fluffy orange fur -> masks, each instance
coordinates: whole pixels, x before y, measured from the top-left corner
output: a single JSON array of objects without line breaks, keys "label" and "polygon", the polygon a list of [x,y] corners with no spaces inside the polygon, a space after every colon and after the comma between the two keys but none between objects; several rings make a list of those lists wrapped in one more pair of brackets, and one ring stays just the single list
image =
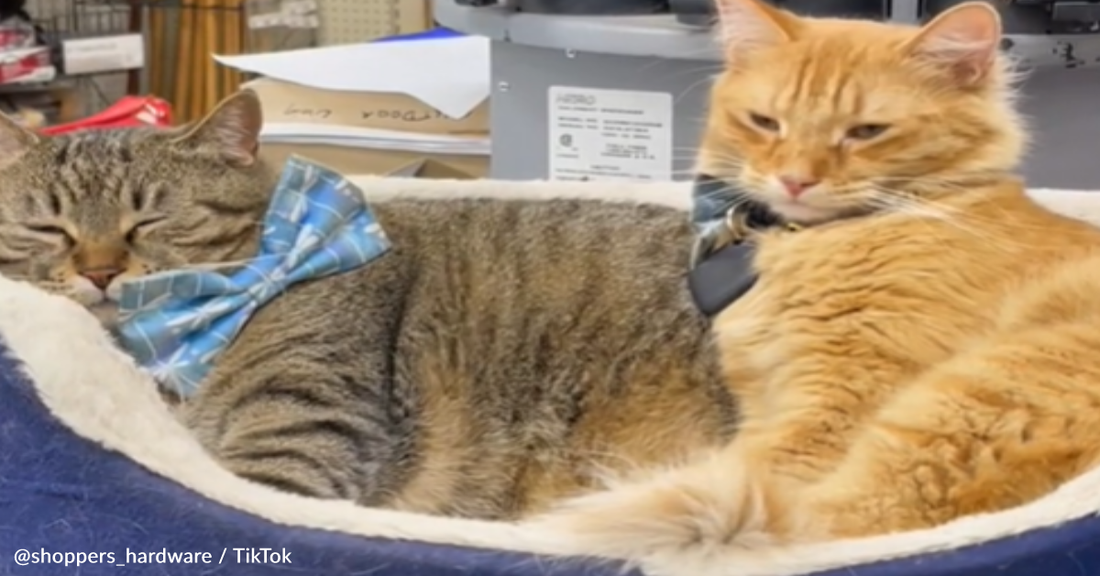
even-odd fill
[{"label": "fluffy orange fur", "polygon": [[[664,574],[705,574],[707,565],[737,573],[736,555],[788,544],[826,541],[932,527],[963,516],[1011,508],[1042,496],[1095,464],[1100,442],[1100,230],[1037,206],[1014,174],[1025,146],[1024,130],[1013,106],[1008,68],[998,50],[1002,30],[996,11],[981,2],[959,5],[920,28],[871,22],[797,17],[754,0],[722,0],[721,15],[728,55],[727,69],[715,85],[700,169],[723,176],[789,219],[813,225],[797,232],[766,232],[757,236],[759,284],[715,319],[728,385],[741,397],[745,419],[734,442],[709,458],[568,502],[556,511],[531,522],[587,554],[636,560]],[[798,181],[801,193],[791,193],[783,182]]]}]

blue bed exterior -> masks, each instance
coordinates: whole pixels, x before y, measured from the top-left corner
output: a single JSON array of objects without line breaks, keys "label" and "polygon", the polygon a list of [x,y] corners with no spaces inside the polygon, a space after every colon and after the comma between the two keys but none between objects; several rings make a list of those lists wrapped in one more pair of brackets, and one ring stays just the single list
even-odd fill
[{"label": "blue bed exterior", "polygon": [[[486,576],[498,574],[552,576],[558,574],[613,575],[613,568],[554,567],[534,557],[411,543],[363,539],[340,534],[280,526],[207,500],[187,489],[155,475],[126,458],[72,433],[52,417],[9,357],[7,347],[0,347],[0,575],[62,575],[101,576],[223,574],[230,576],[322,575],[327,576]],[[115,563],[73,565],[43,564],[19,565],[15,556],[19,550],[68,553],[113,552]],[[188,565],[138,564],[127,562],[126,551],[208,552],[211,564]],[[266,564],[238,562],[233,548],[265,548],[289,551],[291,564]],[[229,549],[219,567],[218,563],[224,549]]]},{"label": "blue bed exterior", "polygon": [[[613,576],[621,574],[615,566],[556,561],[513,553],[502,553],[414,543],[365,539],[322,531],[283,527],[210,501],[173,482],[153,474],[124,457],[72,433],[51,416],[9,356],[7,348],[0,344],[0,575],[67,575],[96,576],[224,574],[231,576],[339,575],[404,576]],[[1083,576],[1100,574],[1100,519],[1093,517],[1054,528],[963,550],[828,572],[825,576]],[[111,552],[114,562],[75,565],[41,564],[21,565],[16,555],[20,550],[52,553]],[[127,558],[127,548],[132,552],[208,552],[210,564],[141,564]],[[287,550],[291,564],[243,562],[252,558],[246,551],[240,560],[234,548]]]}]

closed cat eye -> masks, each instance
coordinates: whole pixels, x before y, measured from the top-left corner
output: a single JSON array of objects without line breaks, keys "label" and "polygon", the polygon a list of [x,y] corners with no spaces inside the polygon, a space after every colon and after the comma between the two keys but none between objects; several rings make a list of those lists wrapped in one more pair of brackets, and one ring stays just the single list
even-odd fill
[{"label": "closed cat eye", "polygon": [[68,237],[71,235],[62,227],[55,225],[44,224],[42,225],[25,225],[26,229],[35,233],[61,236]]},{"label": "closed cat eye", "polygon": [[153,217],[142,220],[134,224],[125,234],[125,241],[129,244],[133,244],[137,239],[137,234],[142,230],[160,222],[166,219],[166,217],[161,216],[157,217]]},{"label": "closed cat eye", "polygon": [[874,138],[884,133],[890,126],[883,124],[866,124],[853,127],[846,132],[846,138],[858,140],[866,140]]},{"label": "closed cat eye", "polygon": [[68,248],[73,246],[76,242],[73,236],[65,229],[59,226],[50,224],[24,224],[25,230],[41,235],[50,236],[61,240],[64,246]]},{"label": "closed cat eye", "polygon": [[758,127],[767,131],[778,132],[780,128],[780,124],[776,119],[754,113],[750,113],[750,120]]}]

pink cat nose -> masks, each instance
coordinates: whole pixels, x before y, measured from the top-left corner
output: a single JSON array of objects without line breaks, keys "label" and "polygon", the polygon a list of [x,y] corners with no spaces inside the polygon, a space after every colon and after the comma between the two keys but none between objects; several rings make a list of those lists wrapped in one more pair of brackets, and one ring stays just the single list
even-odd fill
[{"label": "pink cat nose", "polygon": [[808,189],[818,184],[819,181],[808,180],[804,178],[791,177],[787,176],[783,176],[778,178],[790,197],[797,198]]},{"label": "pink cat nose", "polygon": [[83,270],[80,274],[89,280],[94,285],[101,290],[105,290],[114,278],[121,274],[122,270],[113,268],[99,268]]}]

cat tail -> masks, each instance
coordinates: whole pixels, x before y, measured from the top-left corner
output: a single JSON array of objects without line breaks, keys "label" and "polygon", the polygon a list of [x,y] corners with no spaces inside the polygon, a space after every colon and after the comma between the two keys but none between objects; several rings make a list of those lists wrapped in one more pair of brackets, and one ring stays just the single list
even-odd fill
[{"label": "cat tail", "polygon": [[770,547],[776,541],[769,531],[778,502],[765,479],[719,455],[697,464],[661,473],[645,481],[609,485],[606,490],[568,500],[554,509],[529,521],[528,525],[539,532],[539,537],[557,540],[554,547],[566,554],[626,560],[630,564],[678,565],[681,570],[708,564],[710,560],[736,550],[756,550]]}]

